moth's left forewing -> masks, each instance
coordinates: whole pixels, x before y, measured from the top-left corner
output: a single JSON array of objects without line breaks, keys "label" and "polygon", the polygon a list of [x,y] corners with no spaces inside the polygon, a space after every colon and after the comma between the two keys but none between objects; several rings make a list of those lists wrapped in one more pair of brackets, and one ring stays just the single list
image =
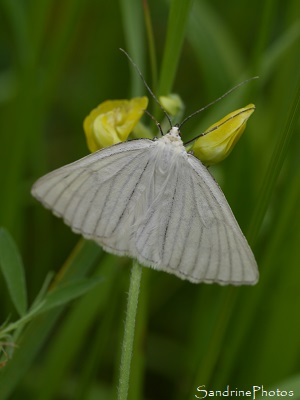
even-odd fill
[{"label": "moth's left forewing", "polygon": [[74,232],[82,234],[85,238],[94,240],[114,253],[135,256],[131,251],[128,237],[130,225],[128,219],[122,217],[128,210],[128,204],[139,187],[140,183],[140,172],[147,163],[148,150],[154,143],[146,138],[118,144],[94,153],[50,173],[41,178],[33,185],[31,193],[36,198],[46,207],[52,210],[55,215],[63,218],[65,223],[71,227]]},{"label": "moth's left forewing", "polygon": [[191,170],[191,174],[193,185],[193,194],[196,207],[196,212],[200,217],[204,224],[203,233],[207,237],[201,240],[202,246],[199,244],[199,253],[203,252],[204,258],[203,262],[206,263],[205,275],[203,277],[203,269],[200,262],[195,268],[193,272],[195,280],[199,279],[208,282],[217,282],[221,284],[231,283],[236,285],[247,284],[252,285],[258,282],[258,268],[253,253],[248,244],[232,212],[224,195],[218,185],[203,164],[193,156],[188,153],[188,163]]}]

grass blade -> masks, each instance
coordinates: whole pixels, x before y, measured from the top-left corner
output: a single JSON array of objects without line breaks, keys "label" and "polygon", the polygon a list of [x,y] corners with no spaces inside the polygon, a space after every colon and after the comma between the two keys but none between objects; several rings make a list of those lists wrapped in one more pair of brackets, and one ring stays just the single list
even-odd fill
[{"label": "grass blade", "polygon": [[193,0],[188,0],[184,1],[180,0],[172,0],[171,5],[168,24],[166,42],[160,76],[158,94],[161,95],[167,95],[170,93],[176,73],[182,46],[185,34],[186,27]]},{"label": "grass blade", "polygon": [[261,226],[272,194],[281,169],[287,153],[289,144],[292,137],[295,132],[296,125],[299,119],[300,105],[300,78],[299,76],[293,100],[291,104],[290,111],[284,129],[282,130],[275,149],[262,185],[263,189],[261,192],[260,198],[257,204],[257,208],[254,213],[254,216],[251,222],[249,229],[248,239],[251,244],[254,244]]},{"label": "grass blade", "polygon": [[[7,400],[17,387],[22,377],[24,376],[42,347],[49,336],[64,308],[63,306],[43,315],[30,323],[18,344],[22,347],[22,351],[15,352],[14,358],[10,361],[0,375],[1,400]],[[69,281],[69,279],[76,279],[85,276],[92,267],[99,257],[101,250],[99,246],[92,242],[81,240],[69,257],[64,266],[64,272],[57,281],[63,284]]]},{"label": "grass blade", "polygon": [[[144,69],[145,69],[144,60],[145,49],[144,40],[143,12],[142,5],[140,0],[120,0],[120,3],[124,28],[124,32],[126,41],[126,50],[130,55],[134,61],[139,67],[141,71],[145,74]],[[134,69],[130,67],[131,96],[141,95],[144,89],[142,81]]]},{"label": "grass blade", "polygon": [[18,250],[16,245],[10,234],[2,227],[0,230],[0,267],[4,276],[11,298],[19,315],[23,316],[27,309],[27,295],[24,269],[21,257]]},{"label": "grass blade", "polygon": [[92,289],[101,282],[103,282],[102,278],[94,279],[81,279],[75,282],[68,283],[67,285],[61,286],[59,288],[55,289],[47,294],[44,300],[45,302],[39,311],[39,312],[43,312],[48,311],[56,307],[61,306],[82,295]]}]

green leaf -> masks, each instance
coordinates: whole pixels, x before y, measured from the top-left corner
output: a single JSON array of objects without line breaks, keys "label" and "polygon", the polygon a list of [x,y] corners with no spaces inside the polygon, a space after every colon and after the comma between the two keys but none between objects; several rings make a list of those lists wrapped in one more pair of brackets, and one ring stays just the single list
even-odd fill
[{"label": "green leaf", "polygon": [[4,228],[0,228],[0,267],[4,276],[8,289],[10,296],[17,311],[22,316],[26,313],[27,307],[27,298],[25,276],[22,260],[17,247],[13,239],[10,235]]},{"label": "green leaf", "polygon": [[[59,308],[58,307],[41,316],[29,324],[22,337],[22,351],[15,353],[12,361],[1,372],[0,377],[1,399],[4,400],[10,398],[20,381],[24,376],[48,339],[53,328],[59,317],[64,309],[63,307]],[[61,281],[65,283],[72,277],[72,279],[80,279],[91,270],[95,263],[99,258],[102,251],[100,247],[93,242],[81,239],[67,260],[64,265],[66,272]]]},{"label": "green leaf", "polygon": [[[235,38],[231,35],[230,27],[227,23],[219,14],[218,10],[209,2],[195,2],[187,24],[187,37],[193,48],[196,62],[197,58],[203,80],[209,82],[208,88],[209,92],[213,94],[227,90],[228,84],[235,81],[241,74],[244,68],[242,55]],[[222,69],[222,74],[218,73]]]},{"label": "green leaf", "polygon": [[254,215],[251,221],[248,238],[250,244],[255,244],[257,237],[268,207],[269,202],[274,190],[278,178],[289,149],[289,144],[293,136],[296,132],[296,127],[299,120],[300,102],[300,74],[297,83],[295,92],[291,94],[292,98],[288,117],[284,129],[282,129],[277,141],[264,181],[261,192]]},{"label": "green leaf", "polygon": [[[126,43],[125,49],[130,55],[134,61],[139,67],[141,71],[145,70],[144,60],[145,48],[145,40],[143,18],[143,13],[142,2],[139,0],[120,0],[120,7],[124,30],[124,35]],[[142,81],[134,68],[130,68],[131,80],[131,95],[134,96],[140,95],[144,88]]]},{"label": "green leaf", "polygon": [[265,78],[270,76],[279,64],[280,60],[284,58],[284,57],[290,49],[294,46],[296,49],[299,43],[300,34],[300,30],[299,21],[288,27],[288,28],[273,44],[265,53],[262,62],[262,71],[261,73]]},{"label": "green leaf", "polygon": [[39,312],[41,313],[62,305],[82,295],[90,290],[103,281],[103,278],[99,278],[76,280],[69,284],[61,286],[53,291],[50,291],[44,299],[44,303]]},{"label": "green leaf", "polygon": [[168,95],[171,90],[176,73],[180,54],[185,34],[186,25],[193,1],[189,0],[184,1],[180,0],[172,0],[170,10],[166,41],[162,65],[158,91],[159,95]]}]

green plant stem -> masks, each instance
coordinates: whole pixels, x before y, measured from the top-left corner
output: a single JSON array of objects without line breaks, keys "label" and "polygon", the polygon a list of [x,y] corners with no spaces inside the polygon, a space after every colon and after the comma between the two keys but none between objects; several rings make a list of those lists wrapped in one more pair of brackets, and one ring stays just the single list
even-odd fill
[{"label": "green plant stem", "polygon": [[11,323],[6,327],[0,331],[0,339],[5,336],[11,332],[21,328],[36,316],[39,312],[39,311],[42,307],[43,303],[40,303],[40,304],[25,315],[21,318],[15,322]]},{"label": "green plant stem", "polygon": [[132,266],[128,299],[126,316],[124,334],[121,358],[120,373],[118,392],[118,400],[126,400],[128,395],[131,362],[132,358],[132,353],[135,329],[135,325],[141,278],[142,274],[142,268],[137,261],[134,261]]},{"label": "green plant stem", "polygon": [[[141,0],[119,0],[124,29],[124,36],[126,44],[125,49],[143,72],[145,69],[144,60],[145,48],[144,37],[143,10]],[[138,96],[143,92],[144,88],[143,83],[134,68],[130,68],[131,80],[130,90],[131,96]]]},{"label": "green plant stem", "polygon": [[156,56],[155,43],[152,25],[151,16],[147,0],[144,0],[143,4],[144,8],[144,14],[146,30],[148,42],[149,56],[151,69],[152,81],[152,89],[155,94],[157,90],[157,63]]}]

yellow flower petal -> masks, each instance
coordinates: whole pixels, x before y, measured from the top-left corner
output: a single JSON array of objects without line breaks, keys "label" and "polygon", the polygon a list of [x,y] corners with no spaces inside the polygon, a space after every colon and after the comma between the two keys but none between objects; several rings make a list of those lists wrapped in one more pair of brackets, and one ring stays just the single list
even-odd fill
[{"label": "yellow flower petal", "polygon": [[85,119],[83,124],[89,150],[93,152],[102,148],[107,147],[120,142],[125,141],[140,119],[148,104],[148,97],[137,97],[130,100],[108,100],[102,103],[89,114]]},{"label": "yellow flower petal", "polygon": [[246,126],[246,122],[254,111],[255,107],[252,103],[247,106],[237,110],[227,115],[219,121],[208,128],[205,135],[200,137],[195,142],[191,149],[194,155],[203,162],[207,166],[215,164],[226,158],[230,153],[242,134]]}]

